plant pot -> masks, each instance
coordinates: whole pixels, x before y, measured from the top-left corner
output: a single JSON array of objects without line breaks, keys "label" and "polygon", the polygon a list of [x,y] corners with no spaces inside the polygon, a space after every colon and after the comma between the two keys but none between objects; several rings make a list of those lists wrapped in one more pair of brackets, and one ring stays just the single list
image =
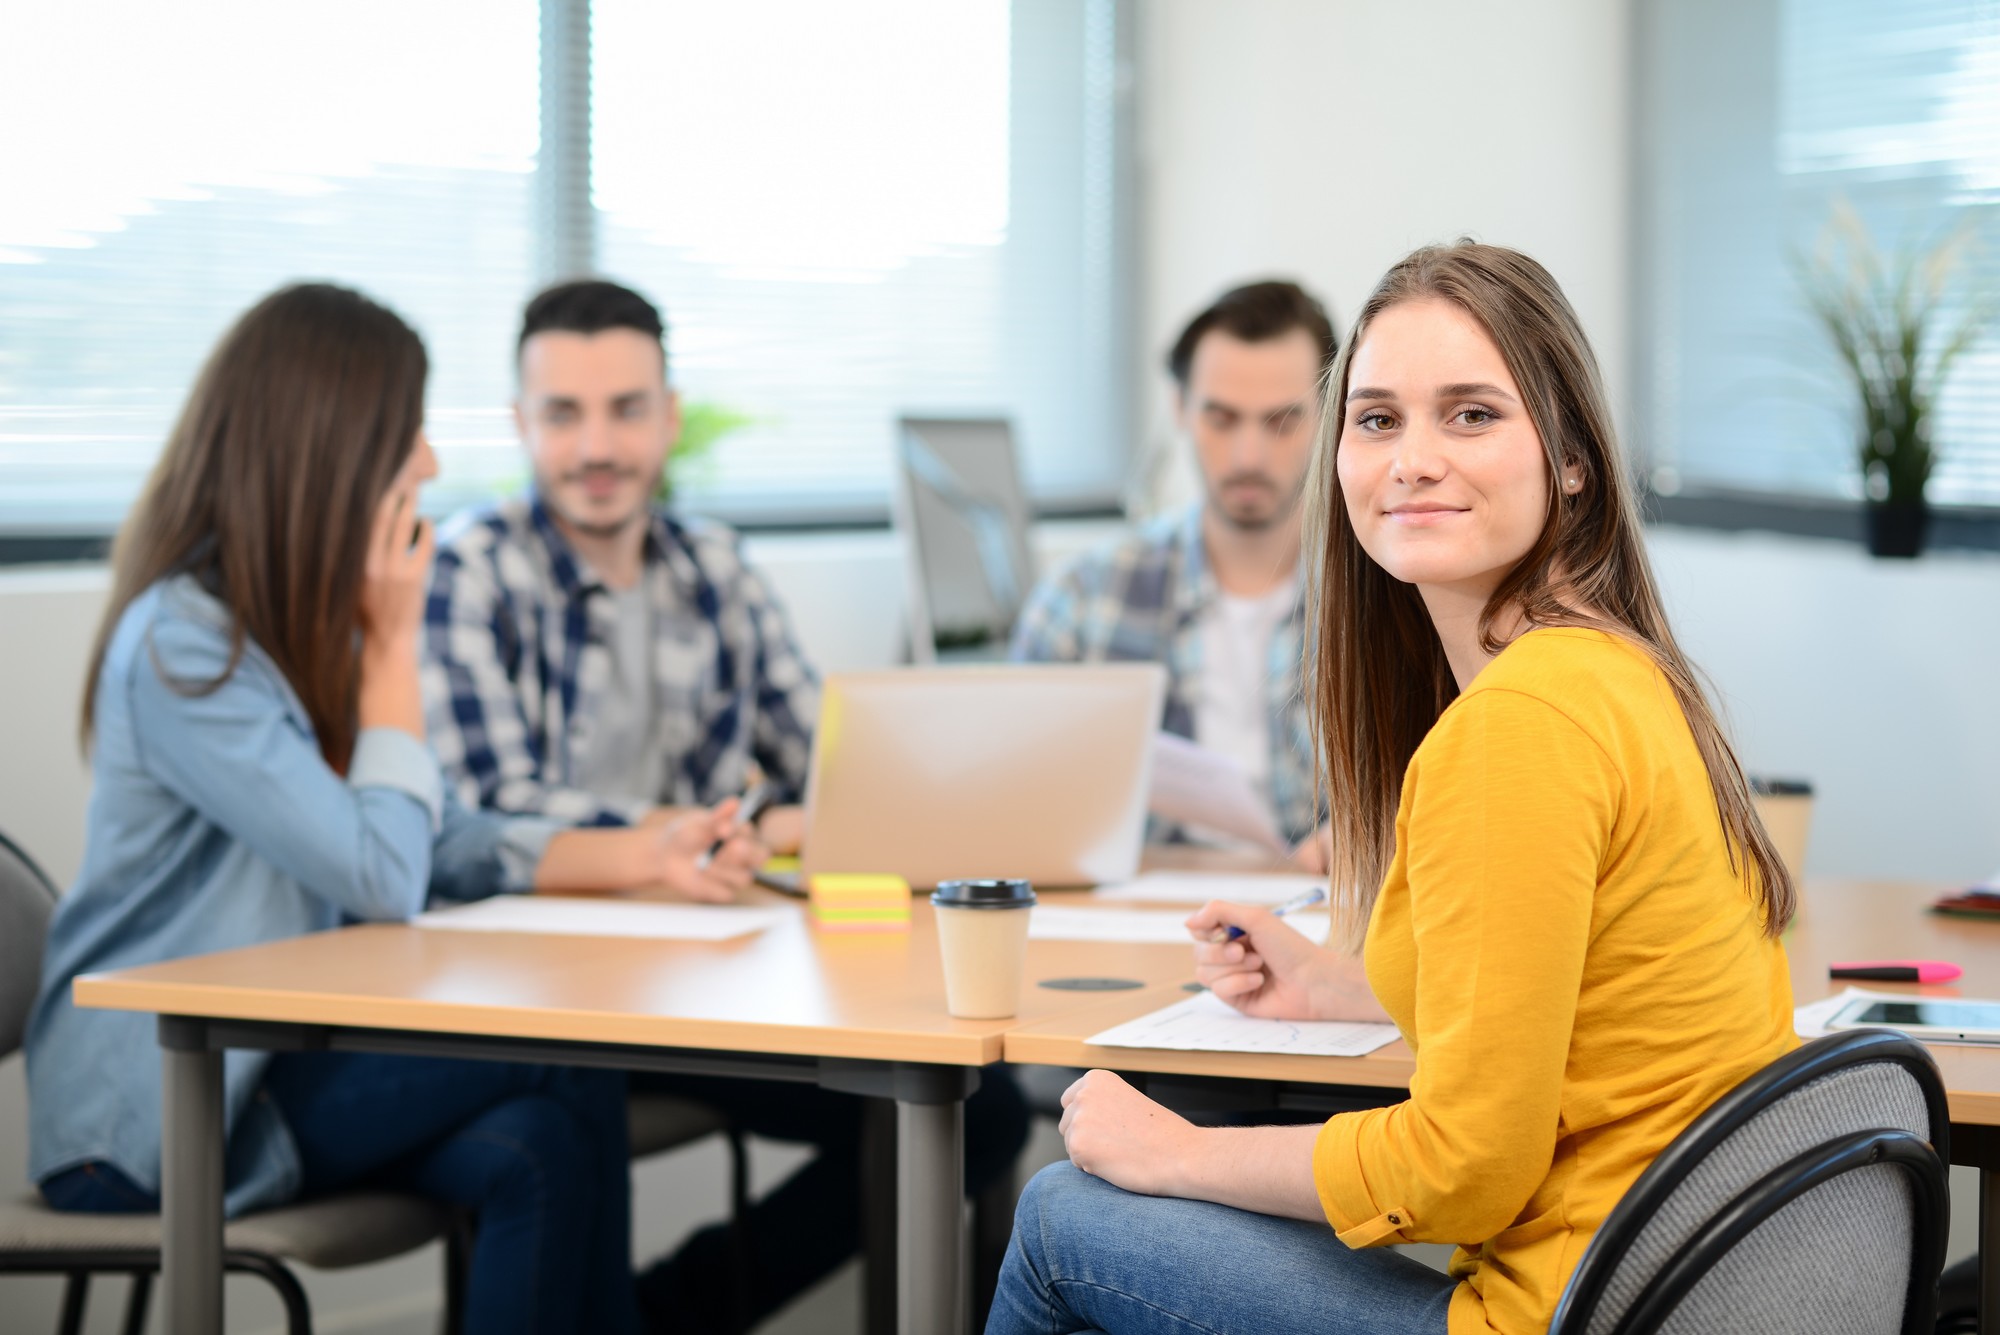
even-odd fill
[{"label": "plant pot", "polygon": [[1874,556],[1888,558],[1914,558],[1922,553],[1927,532],[1929,515],[1927,503],[1921,500],[1914,502],[1871,502],[1865,507],[1869,550]]}]

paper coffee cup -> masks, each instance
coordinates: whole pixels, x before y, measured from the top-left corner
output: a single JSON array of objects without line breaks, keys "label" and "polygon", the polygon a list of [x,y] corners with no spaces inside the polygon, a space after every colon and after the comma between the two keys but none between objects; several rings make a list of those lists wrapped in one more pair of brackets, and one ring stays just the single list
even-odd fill
[{"label": "paper coffee cup", "polygon": [[1776,850],[1798,886],[1803,886],[1806,854],[1813,804],[1813,789],[1809,783],[1799,780],[1753,777],[1750,781],[1753,804]]},{"label": "paper coffee cup", "polygon": [[941,883],[930,899],[935,911],[948,1011],[953,1017],[971,1019],[1009,1018],[1017,1014],[1024,980],[1029,916],[1036,898],[1027,880],[951,880]]}]

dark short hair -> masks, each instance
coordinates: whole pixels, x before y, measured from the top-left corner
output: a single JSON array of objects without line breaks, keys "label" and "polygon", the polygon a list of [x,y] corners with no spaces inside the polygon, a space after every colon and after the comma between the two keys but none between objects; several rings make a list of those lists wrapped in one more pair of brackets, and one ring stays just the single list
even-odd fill
[{"label": "dark short hair", "polygon": [[1267,280],[1241,285],[1226,292],[1189,322],[1169,351],[1166,364],[1177,385],[1185,391],[1197,345],[1211,331],[1220,330],[1246,342],[1262,342],[1280,337],[1298,328],[1308,333],[1320,347],[1319,369],[1322,373],[1333,361],[1340,338],[1323,304],[1293,281]]},{"label": "dark short hair", "polygon": [[525,309],[517,344],[517,359],[528,338],[543,332],[571,332],[589,335],[616,329],[632,329],[660,342],[664,367],[666,327],[658,308],[636,291],[603,279],[583,279],[562,282],[545,289],[532,298]]}]

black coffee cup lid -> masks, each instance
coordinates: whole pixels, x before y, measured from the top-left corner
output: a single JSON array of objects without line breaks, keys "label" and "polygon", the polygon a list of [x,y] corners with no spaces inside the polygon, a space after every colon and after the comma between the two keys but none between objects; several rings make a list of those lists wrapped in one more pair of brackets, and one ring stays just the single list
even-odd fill
[{"label": "black coffee cup lid", "polygon": [[940,882],[931,898],[931,904],[942,907],[981,909],[1009,909],[1035,904],[1036,897],[1029,881],[1022,879],[965,879]]}]

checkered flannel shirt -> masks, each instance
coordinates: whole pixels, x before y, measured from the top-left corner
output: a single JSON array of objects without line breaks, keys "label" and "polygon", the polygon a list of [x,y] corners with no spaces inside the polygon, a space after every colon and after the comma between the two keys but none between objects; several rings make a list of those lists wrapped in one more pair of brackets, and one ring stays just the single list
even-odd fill
[{"label": "checkered flannel shirt", "polygon": [[[1065,662],[1154,661],[1166,664],[1170,678],[1161,727],[1180,736],[1193,739],[1195,685],[1203,668],[1199,617],[1218,592],[1205,555],[1198,505],[1184,512],[1160,517],[1133,533],[1078,560],[1036,589],[1018,622],[1010,650],[1015,660]],[[1299,677],[1303,606],[1297,606],[1273,636],[1268,652],[1269,794],[1280,830],[1296,843],[1312,833],[1325,818],[1315,785],[1310,735]],[[1155,828],[1153,837],[1174,837],[1177,832]]]},{"label": "checkered flannel shirt", "polygon": [[820,687],[774,594],[742,558],[737,536],[724,526],[654,512],[647,535],[642,579],[656,610],[654,677],[658,705],[653,742],[669,756],[667,787],[654,804],[608,801],[571,783],[592,743],[598,701],[611,682],[614,611],[606,586],[567,543],[538,499],[530,496],[454,518],[442,531],[426,609],[424,688],[428,735],[446,775],[468,805],[586,825],[621,825],[636,820],[652,805],[707,805],[743,791],[752,762],[793,801],[803,793]]}]

